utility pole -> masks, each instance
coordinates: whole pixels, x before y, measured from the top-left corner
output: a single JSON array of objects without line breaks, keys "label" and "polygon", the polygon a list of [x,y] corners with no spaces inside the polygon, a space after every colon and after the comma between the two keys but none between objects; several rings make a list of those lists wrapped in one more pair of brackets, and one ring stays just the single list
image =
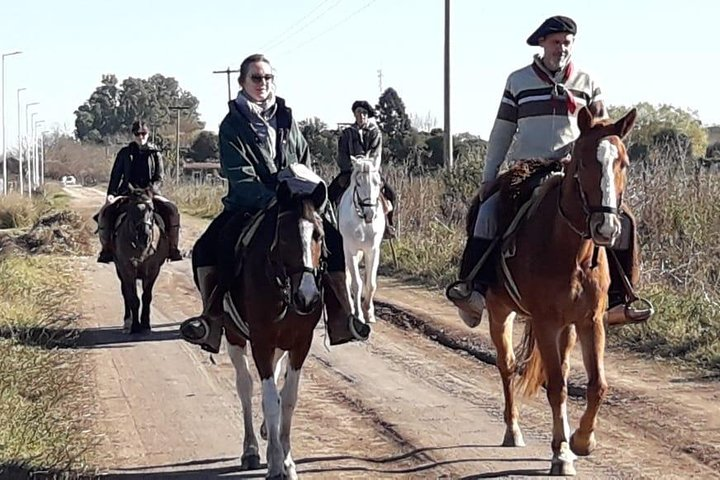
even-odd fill
[{"label": "utility pole", "polygon": [[43,124],[44,120],[41,119],[34,122],[34,129],[33,133],[34,143],[34,154],[33,177],[33,185],[38,189],[40,185],[40,160],[39,156],[40,152],[40,148],[38,144],[38,126]]},{"label": "utility pole", "polygon": [[20,93],[27,89],[24,87],[17,89],[17,105],[18,139],[18,157],[19,179],[19,193],[22,197],[24,188],[23,175],[23,150],[21,136],[21,118],[20,97]]},{"label": "utility pole", "polygon": [[444,159],[445,167],[449,170],[453,170],[454,164],[451,126],[450,111],[450,19],[450,0],[445,0],[445,15],[444,38]]},{"label": "utility pole", "polygon": [[[180,110],[187,110],[191,108],[187,106],[172,106],[168,108],[171,110],[175,110],[176,114],[176,176],[176,184],[179,185],[180,179],[180,171],[181,167],[180,162],[180,155],[179,132],[179,120]],[[229,73],[228,76],[229,79]]]},{"label": "utility pole", "polygon": [[240,72],[239,68],[238,70],[231,70],[230,67],[226,67],[228,68],[224,70],[213,71],[213,74],[226,74],[227,76],[228,99],[228,101],[232,101],[230,73],[238,73]]},{"label": "utility pole", "polygon": [[31,106],[39,105],[39,102],[32,102],[25,105],[25,114],[26,126],[24,138],[24,142],[26,146],[25,151],[25,158],[27,174],[27,188],[28,196],[31,197],[32,193],[31,183],[30,176],[32,166],[30,162],[30,157],[31,153],[30,148],[30,144],[28,140],[28,137],[30,133],[29,120],[30,122],[30,115],[28,111]]}]

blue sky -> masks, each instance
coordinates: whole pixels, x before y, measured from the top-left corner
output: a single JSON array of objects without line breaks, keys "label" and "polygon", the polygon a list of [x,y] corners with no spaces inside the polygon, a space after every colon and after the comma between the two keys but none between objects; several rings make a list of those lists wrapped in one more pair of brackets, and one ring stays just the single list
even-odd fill
[{"label": "blue sky", "polygon": [[[102,74],[115,73],[121,80],[129,76],[146,78],[156,73],[175,77],[182,87],[199,98],[201,118],[215,131],[226,111],[227,89],[225,76],[211,71],[236,67],[250,53],[266,53],[276,70],[278,94],[286,98],[298,119],[317,116],[330,125],[351,120],[350,104],[363,98],[375,103],[379,95],[378,69],[383,71],[383,86],[397,89],[410,113],[433,116],[442,124],[443,0],[207,0],[203,2],[154,1],[138,2],[25,0],[21,2],[3,2],[0,54],[22,49],[23,54],[6,58],[5,115],[7,144],[14,147],[17,137],[17,88],[26,87],[20,102],[41,101],[35,110],[49,128],[74,129],[74,111],[99,84]],[[573,17],[578,24],[574,63],[597,78],[609,104],[666,103],[695,110],[706,125],[720,124],[720,96],[717,85],[720,44],[717,37],[720,2],[708,0],[665,1],[614,0],[569,2],[452,0],[452,127],[455,132],[467,131],[488,137],[508,73],[529,63],[537,49],[525,45],[525,38],[548,16],[561,14]]]}]

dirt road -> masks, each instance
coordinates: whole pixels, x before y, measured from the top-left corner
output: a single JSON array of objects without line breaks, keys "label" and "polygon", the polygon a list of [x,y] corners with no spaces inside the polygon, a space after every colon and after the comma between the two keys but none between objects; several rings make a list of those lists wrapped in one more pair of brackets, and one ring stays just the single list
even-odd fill
[{"label": "dirt road", "polygon": [[[379,289],[379,321],[369,342],[326,349],[323,330],[317,329],[315,342],[303,372],[292,438],[298,473],[302,478],[515,478],[544,476],[549,468],[550,415],[544,397],[528,401],[520,410],[527,448],[499,448],[504,432],[500,378],[493,364],[485,323],[473,332],[462,325],[452,308],[436,294],[384,278]],[[197,313],[201,305],[192,283],[189,260],[166,264],[157,283],[150,335],[130,337],[122,333],[122,301],[113,266],[96,264],[93,258],[78,258],[84,281],[82,345],[95,365],[98,404],[95,428],[101,442],[97,463],[112,479],[139,478],[263,478],[264,471],[238,472],[243,437],[240,405],[235,393],[233,368],[224,352],[211,358],[177,338],[178,322]],[[597,451],[575,462],[579,478],[720,478],[720,387],[717,381],[706,380],[619,352],[609,352],[606,362],[611,391],[609,401],[601,410]],[[103,193],[93,189],[72,188],[72,206],[88,216],[102,203]],[[205,225],[203,221],[185,218],[182,247],[188,249]],[[580,362],[574,361],[571,394],[581,395],[585,379]],[[572,426],[576,425],[585,401],[572,399],[569,409]],[[259,397],[254,411],[260,425]]]}]

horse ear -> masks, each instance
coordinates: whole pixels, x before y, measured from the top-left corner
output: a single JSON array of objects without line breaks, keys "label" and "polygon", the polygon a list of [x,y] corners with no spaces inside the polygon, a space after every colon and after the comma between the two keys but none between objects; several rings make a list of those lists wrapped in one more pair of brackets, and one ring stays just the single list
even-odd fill
[{"label": "horse ear", "polygon": [[615,132],[620,138],[624,138],[632,129],[635,123],[637,115],[637,110],[633,108],[624,116],[614,124]]},{"label": "horse ear", "polygon": [[312,201],[315,209],[319,211],[323,209],[328,198],[328,190],[327,185],[323,182],[319,182],[311,194]]},{"label": "horse ear", "polygon": [[593,124],[593,117],[591,111],[587,107],[583,107],[578,114],[578,119],[577,123],[581,134],[585,133],[591,129]]}]

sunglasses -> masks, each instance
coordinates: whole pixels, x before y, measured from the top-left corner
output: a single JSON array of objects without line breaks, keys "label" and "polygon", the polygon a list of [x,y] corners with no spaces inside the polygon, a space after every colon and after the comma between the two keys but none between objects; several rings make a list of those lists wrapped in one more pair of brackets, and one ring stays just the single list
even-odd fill
[{"label": "sunglasses", "polygon": [[133,135],[138,136],[147,136],[148,134],[148,132],[137,132]]},{"label": "sunglasses", "polygon": [[254,74],[250,76],[250,77],[253,82],[258,84],[262,83],[263,80],[269,83],[273,81],[274,79],[274,75],[272,74],[261,75],[257,74]]}]

